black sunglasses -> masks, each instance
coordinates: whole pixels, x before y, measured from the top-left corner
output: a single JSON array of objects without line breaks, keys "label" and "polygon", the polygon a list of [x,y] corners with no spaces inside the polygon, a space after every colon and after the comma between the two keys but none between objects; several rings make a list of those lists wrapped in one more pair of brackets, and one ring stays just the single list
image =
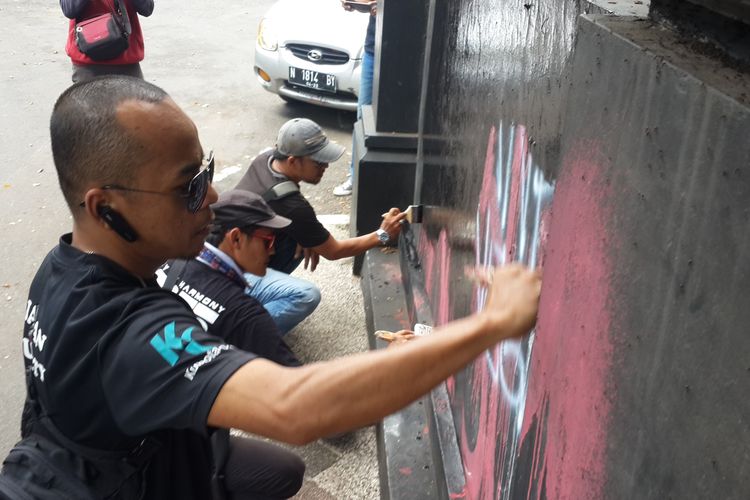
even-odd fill
[{"label": "black sunglasses", "polygon": [[[201,169],[190,181],[186,191],[177,193],[175,192],[161,192],[131,188],[126,187],[114,184],[101,186],[101,189],[110,190],[116,190],[161,195],[176,196],[185,199],[187,210],[191,213],[196,213],[202,206],[213,178],[215,165],[213,151],[211,151],[203,161]],[[79,206],[84,207],[86,202],[81,202]]]}]

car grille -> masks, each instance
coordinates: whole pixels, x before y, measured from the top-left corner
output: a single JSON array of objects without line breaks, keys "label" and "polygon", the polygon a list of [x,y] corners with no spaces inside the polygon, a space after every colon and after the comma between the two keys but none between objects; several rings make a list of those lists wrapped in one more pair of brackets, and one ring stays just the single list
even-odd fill
[{"label": "car grille", "polygon": [[[345,52],[327,48],[319,47],[313,45],[303,44],[289,44],[285,47],[292,52],[295,57],[317,64],[346,64],[349,60],[349,55]],[[313,50],[317,50],[320,54],[320,59],[316,60],[309,58],[308,55]]]}]

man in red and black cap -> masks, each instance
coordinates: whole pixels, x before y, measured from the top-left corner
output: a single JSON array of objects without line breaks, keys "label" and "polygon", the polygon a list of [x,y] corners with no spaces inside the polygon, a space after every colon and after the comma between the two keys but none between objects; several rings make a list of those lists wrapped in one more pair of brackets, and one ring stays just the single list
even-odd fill
[{"label": "man in red and black cap", "polygon": [[215,216],[210,233],[197,259],[185,260],[172,260],[156,272],[159,285],[172,291],[185,300],[208,332],[222,338],[233,345],[285,366],[297,366],[301,364],[282,338],[283,334],[267,311],[256,299],[245,294],[247,283],[244,277],[245,272],[260,276],[266,275],[266,266],[274,250],[276,231],[289,225],[290,220],[276,215],[260,197],[254,193],[240,190],[231,190],[220,195],[218,201],[212,206]]}]

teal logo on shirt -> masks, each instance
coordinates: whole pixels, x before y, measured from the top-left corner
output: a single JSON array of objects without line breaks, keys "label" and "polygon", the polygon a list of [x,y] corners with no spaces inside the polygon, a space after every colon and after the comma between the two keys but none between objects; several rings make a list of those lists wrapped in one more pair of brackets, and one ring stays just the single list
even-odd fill
[{"label": "teal logo on shirt", "polygon": [[187,354],[196,355],[204,353],[208,351],[210,347],[205,346],[192,339],[192,333],[193,327],[186,328],[179,337],[176,334],[175,327],[175,323],[171,322],[164,327],[164,332],[163,337],[158,333],[151,339],[150,343],[154,348],[171,366],[175,365],[179,358],[180,352],[184,350]]}]

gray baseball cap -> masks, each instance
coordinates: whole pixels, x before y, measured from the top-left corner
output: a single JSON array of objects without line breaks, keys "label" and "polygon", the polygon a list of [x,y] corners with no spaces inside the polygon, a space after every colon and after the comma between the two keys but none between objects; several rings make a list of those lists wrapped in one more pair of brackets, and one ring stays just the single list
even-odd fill
[{"label": "gray baseball cap", "polygon": [[285,123],[279,130],[276,145],[276,150],[283,155],[299,157],[308,156],[314,161],[324,163],[332,163],[339,159],[345,152],[345,148],[329,140],[319,125],[313,121],[305,118],[295,118]]},{"label": "gray baseball cap", "polygon": [[287,226],[291,223],[290,219],[277,215],[258,194],[248,191],[235,189],[223,193],[219,196],[218,201],[211,206],[214,213],[214,226],[224,229],[235,227],[260,226],[275,229],[279,229]]}]

